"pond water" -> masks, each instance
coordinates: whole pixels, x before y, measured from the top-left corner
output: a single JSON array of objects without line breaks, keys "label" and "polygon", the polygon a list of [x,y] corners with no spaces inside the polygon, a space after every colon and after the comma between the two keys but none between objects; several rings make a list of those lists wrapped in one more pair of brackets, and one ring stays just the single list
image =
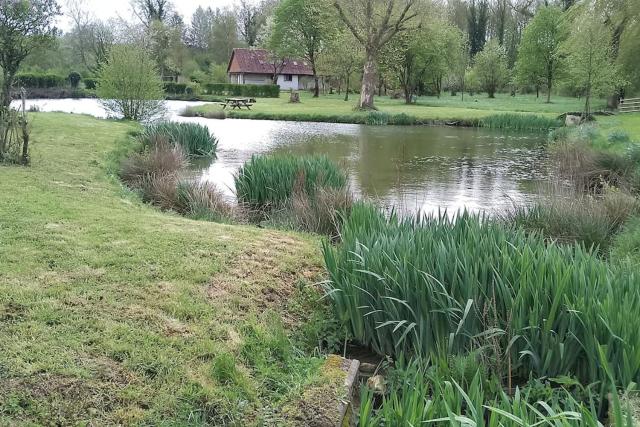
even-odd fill
[{"label": "pond water", "polygon": [[[187,122],[196,122],[209,127],[219,140],[217,159],[196,163],[191,173],[194,178],[213,182],[229,194],[233,194],[233,176],[241,165],[255,154],[277,153],[308,154],[324,154],[338,163],[349,173],[351,190],[358,196],[373,199],[385,207],[394,207],[403,212],[417,212],[434,213],[444,209],[451,213],[464,208],[475,212],[500,213],[513,206],[531,203],[535,198],[537,184],[548,179],[545,134],[527,134],[481,129],[418,126],[414,127],[386,127],[298,122],[234,120],[214,120],[178,117],[178,113],[187,106],[202,104],[177,101],[168,102],[171,120]],[[37,105],[41,111],[61,111],[105,117],[106,113],[95,100],[31,100],[26,106]]]}]

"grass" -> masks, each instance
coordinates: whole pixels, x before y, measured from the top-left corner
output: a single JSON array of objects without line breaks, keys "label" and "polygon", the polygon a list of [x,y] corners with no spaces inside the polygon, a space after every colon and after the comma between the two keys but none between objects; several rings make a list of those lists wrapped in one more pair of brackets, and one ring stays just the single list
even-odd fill
[{"label": "grass", "polygon": [[[309,317],[321,316],[324,309],[317,301],[318,293],[304,285],[314,281],[321,267],[317,241],[304,235],[195,221],[162,212],[147,205],[121,185],[114,175],[116,159],[135,148],[127,133],[138,130],[134,125],[55,113],[33,115],[32,167],[0,167],[0,263],[0,425],[149,425],[260,424],[275,417],[274,424],[284,424],[277,409],[308,380],[312,380],[319,359],[308,356],[306,341],[317,341],[312,335],[296,338]],[[276,319],[280,329],[276,345],[265,345],[252,331],[272,331]],[[265,367],[277,351],[289,354],[268,372]]]},{"label": "grass", "polygon": [[324,156],[315,156],[299,157],[288,155],[286,156],[255,156],[243,165],[235,179],[236,191],[239,203],[261,210],[282,207],[290,201],[296,192],[302,192],[312,197],[320,188],[327,188],[340,189],[346,187],[346,176],[334,163]]},{"label": "grass", "polygon": [[167,138],[172,144],[181,146],[188,155],[193,156],[211,156],[215,154],[218,142],[216,138],[212,135],[207,127],[193,123],[184,123],[167,122],[149,125],[143,130],[141,136],[142,140],[149,144],[154,144],[156,139],[161,138]]},{"label": "grass", "polygon": [[480,126],[493,129],[508,129],[520,131],[547,130],[560,127],[561,123],[560,121],[554,118],[529,114],[500,113],[488,116],[480,120]]},{"label": "grass", "polygon": [[640,379],[640,325],[634,312],[640,301],[637,272],[614,268],[580,247],[565,247],[547,243],[539,236],[508,228],[498,223],[463,214],[454,221],[446,217],[418,220],[385,219],[376,209],[366,206],[356,206],[342,230],[342,244],[336,247],[324,246],[325,263],[330,276],[327,288],[337,315],[357,341],[383,355],[415,355],[436,359],[469,352],[480,347],[486,352],[484,362],[505,383],[536,377],[573,376],[583,384],[606,383],[608,374],[596,356],[602,348],[618,385],[625,386]]},{"label": "grass", "polygon": [[[376,98],[376,104],[380,112],[396,118],[388,122],[392,124],[415,124],[435,122],[464,122],[476,126],[479,120],[493,114],[504,113],[514,114],[529,113],[552,119],[567,111],[581,111],[582,101],[574,98],[554,97],[552,104],[546,104],[542,98],[537,99],[532,95],[521,95],[514,97],[504,94],[498,94],[495,99],[488,99],[485,94],[472,97],[465,95],[464,103],[459,97],[443,96],[439,99],[432,97],[420,97],[415,105],[406,105],[403,100],[396,100],[386,96]],[[366,124],[371,121],[369,113],[354,111],[356,100],[354,95],[351,101],[345,102],[342,95],[324,95],[317,99],[312,98],[310,94],[302,91],[301,96],[302,103],[296,104],[288,103],[288,96],[282,94],[280,98],[260,98],[251,111],[229,111],[226,116],[233,118],[335,122],[342,123],[359,123]],[[220,111],[221,107],[217,105],[206,105],[195,109],[203,114],[207,112]]]}]

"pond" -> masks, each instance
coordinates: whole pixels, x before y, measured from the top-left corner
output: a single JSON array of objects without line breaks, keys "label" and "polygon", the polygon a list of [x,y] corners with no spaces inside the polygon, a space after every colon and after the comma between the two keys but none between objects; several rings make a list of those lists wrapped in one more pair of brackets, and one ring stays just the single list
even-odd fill
[{"label": "pond", "polygon": [[[414,127],[371,126],[299,122],[238,120],[234,119],[218,120],[177,117],[178,113],[187,106],[201,104],[176,101],[167,103],[172,120],[199,123],[209,127],[219,140],[217,159],[196,163],[191,173],[194,178],[213,182],[229,194],[233,194],[233,177],[240,166],[254,154],[323,154],[337,162],[349,173],[351,189],[357,196],[372,199],[387,208],[394,207],[402,212],[416,212],[435,213],[446,209],[450,213],[464,208],[476,212],[498,214],[516,205],[527,205],[535,199],[537,184],[548,179],[545,134],[527,134],[481,129],[418,126]],[[27,106],[36,105],[43,111],[58,111],[89,114],[105,118],[105,112],[95,100],[78,100],[31,100]]]}]

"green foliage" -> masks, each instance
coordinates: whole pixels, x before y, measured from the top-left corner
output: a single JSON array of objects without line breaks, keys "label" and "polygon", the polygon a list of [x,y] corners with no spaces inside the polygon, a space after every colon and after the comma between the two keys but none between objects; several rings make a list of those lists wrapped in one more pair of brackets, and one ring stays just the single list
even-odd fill
[{"label": "green foliage", "polygon": [[186,83],[165,82],[163,86],[164,86],[164,89],[165,93],[170,94],[186,94],[188,86]]},{"label": "green foliage", "polygon": [[388,113],[377,111],[372,111],[367,114],[366,120],[366,124],[369,125],[379,126],[384,125],[388,125],[390,120],[390,114]]},{"label": "green foliage", "polygon": [[640,203],[632,196],[617,190],[607,189],[604,195],[597,197],[572,194],[550,194],[545,201],[529,209],[518,208],[508,215],[508,222],[529,231],[541,233],[545,238],[561,243],[578,243],[587,248],[591,248],[598,251],[603,255],[607,255],[612,241],[630,217],[640,212]]},{"label": "green foliage", "polygon": [[547,130],[561,127],[561,123],[559,120],[543,116],[528,114],[513,114],[505,113],[503,114],[496,114],[485,117],[480,120],[480,126],[495,129],[509,129],[522,131]]},{"label": "green foliage", "polygon": [[61,9],[56,0],[34,0],[30,1],[6,1],[0,2],[0,44],[2,51],[0,57],[0,68],[2,72],[2,90],[0,94],[0,106],[9,107],[11,102],[11,89],[13,85],[15,76],[24,60],[33,52],[40,48],[47,47],[53,44],[57,33],[56,22],[58,17],[61,13]]},{"label": "green foliage", "polygon": [[538,9],[533,19],[524,30],[518,53],[518,60],[516,66],[517,79],[524,84],[543,85],[547,86],[547,102],[550,102],[551,91],[558,74],[564,67],[561,45],[568,36],[561,8],[546,6]]},{"label": "green foliage", "polygon": [[489,98],[493,98],[499,89],[509,81],[509,70],[507,69],[506,54],[503,47],[499,45],[496,39],[487,42],[483,50],[476,55],[474,69],[482,89],[487,92]]},{"label": "green foliage", "polygon": [[77,72],[74,71],[68,74],[67,80],[71,86],[71,87],[75,89],[78,88],[79,84],[82,79],[81,75]]},{"label": "green foliage", "polygon": [[[446,217],[401,220],[392,215],[388,220],[373,207],[355,206],[342,231],[342,244],[336,247],[324,246],[325,265],[330,275],[326,290],[334,303],[336,314],[356,340],[381,354],[392,355],[406,354],[439,357],[466,353],[478,347],[485,348],[493,362],[490,368],[500,377],[558,376],[563,375],[575,376],[581,383],[588,384],[609,379],[595,356],[602,344],[618,385],[623,385],[640,380],[640,360],[635,356],[640,342],[640,325],[633,308],[640,302],[637,274],[612,268],[583,248],[558,246],[539,237],[505,227],[501,224],[463,213],[454,221]],[[506,371],[506,359],[512,366]]]},{"label": "green foliage", "polygon": [[585,104],[583,113],[588,116],[591,112],[591,97],[612,93],[613,89],[621,85],[622,81],[619,74],[619,67],[612,62],[612,35],[611,28],[604,23],[597,15],[590,10],[586,10],[575,18],[571,26],[571,32],[563,47],[563,53],[566,57],[568,76],[571,85],[583,93],[585,97]]},{"label": "green foliage", "polygon": [[204,85],[204,93],[211,95],[234,96],[254,97],[273,98],[279,98],[280,94],[280,87],[277,85],[242,85],[226,83],[211,83]]},{"label": "green foliage", "polygon": [[288,155],[290,156],[253,156],[251,160],[246,162],[235,177],[235,184],[238,201],[250,207],[258,209],[268,209],[281,207],[290,202],[293,195],[298,191],[302,191],[312,198],[318,189],[325,188],[341,189],[346,186],[346,175],[330,160],[324,156],[313,156],[299,157]]},{"label": "green foliage", "polygon": [[618,235],[613,243],[611,251],[611,256],[612,260],[622,261],[628,258],[636,265],[640,265],[640,218],[636,217],[628,222],[620,234]]},{"label": "green foliage", "polygon": [[[515,390],[514,395],[509,395],[503,390],[491,390],[484,379],[481,370],[477,370],[468,383],[461,383],[457,378],[446,375],[437,367],[430,368],[422,361],[414,361],[407,364],[402,364],[395,370],[400,372],[396,376],[396,381],[390,384],[391,390],[383,399],[379,409],[375,409],[374,396],[367,388],[363,389],[360,411],[360,427],[385,426],[451,425],[488,426],[515,426],[550,425],[599,427],[598,412],[594,405],[596,398],[589,393],[586,402],[578,401],[570,392],[562,388],[553,391],[543,399],[538,399],[538,390],[528,388]],[[612,417],[621,422],[625,419],[619,415]]]},{"label": "green foliage", "polygon": [[164,93],[161,80],[154,61],[145,50],[139,47],[130,45],[119,45],[113,47],[110,52],[108,62],[101,69],[97,90],[97,94],[103,106],[111,113],[122,117],[128,120],[143,121],[155,118],[164,112]]},{"label": "green foliage", "polygon": [[182,147],[188,155],[195,156],[210,156],[215,155],[218,142],[216,138],[212,135],[207,127],[196,123],[186,123],[164,122],[146,126],[141,136],[145,143],[159,139],[166,138],[172,144]]},{"label": "green foliage", "polygon": [[631,139],[629,134],[626,130],[622,129],[613,129],[607,136],[607,141],[611,144],[624,144],[630,142]]},{"label": "green foliage", "polygon": [[57,88],[66,86],[67,80],[65,77],[56,74],[42,73],[20,73],[15,76],[16,85],[27,88]]},{"label": "green foliage", "polygon": [[94,90],[97,88],[98,80],[94,78],[84,78],[83,81],[85,88],[86,89],[90,90]]}]

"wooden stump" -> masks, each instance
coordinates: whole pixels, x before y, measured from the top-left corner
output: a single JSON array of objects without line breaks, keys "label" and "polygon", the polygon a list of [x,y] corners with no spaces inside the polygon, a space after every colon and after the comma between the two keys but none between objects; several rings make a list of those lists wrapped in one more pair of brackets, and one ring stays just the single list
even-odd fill
[{"label": "wooden stump", "polygon": [[297,92],[291,92],[290,97],[290,103],[300,103],[300,94]]}]

